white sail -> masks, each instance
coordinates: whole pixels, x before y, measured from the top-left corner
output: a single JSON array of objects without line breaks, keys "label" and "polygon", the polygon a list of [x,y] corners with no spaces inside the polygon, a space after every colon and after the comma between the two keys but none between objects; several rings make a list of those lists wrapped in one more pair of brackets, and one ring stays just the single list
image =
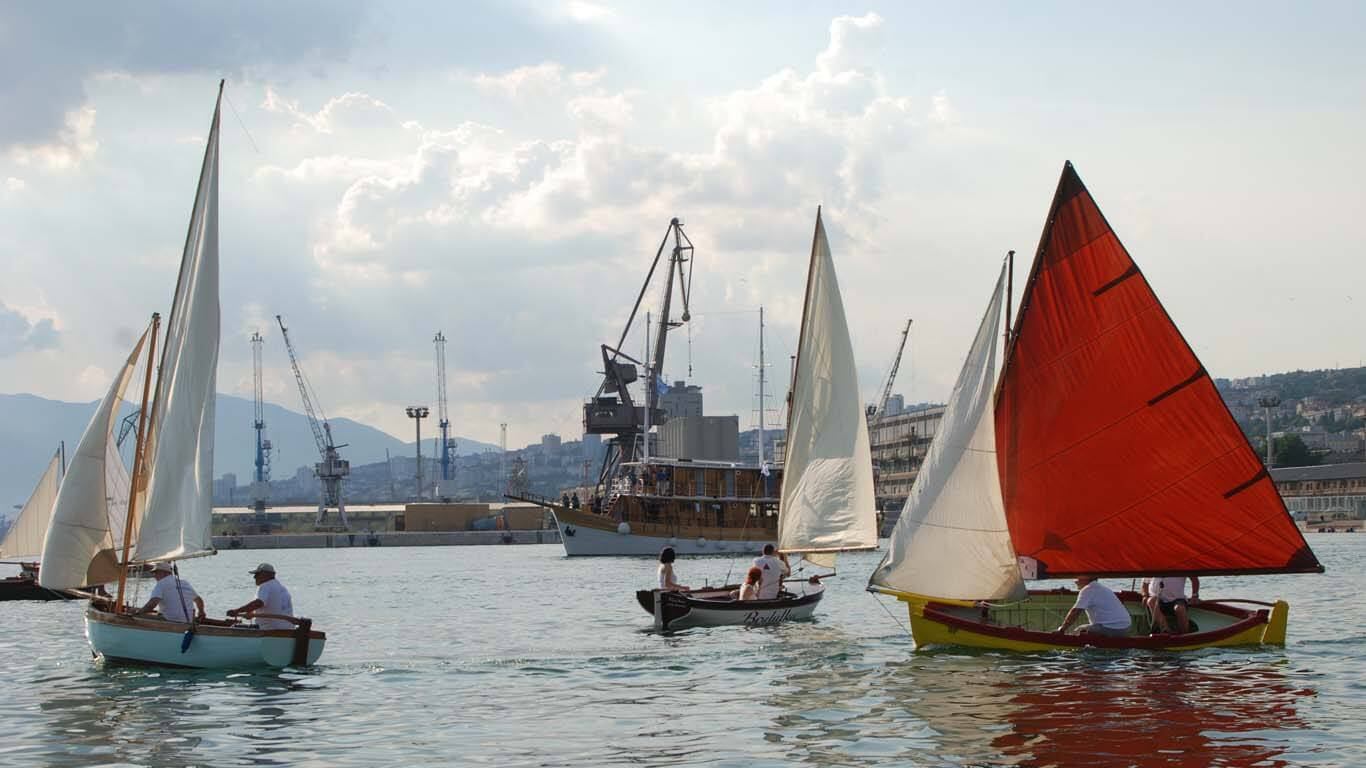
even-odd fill
[{"label": "white sail", "polygon": [[856,375],[854,357],[841,296],[826,235],[818,212],[808,276],[805,308],[792,395],[782,491],[779,512],[779,549],[789,552],[832,552],[875,548],[877,544],[875,502],[868,432]]},{"label": "white sail", "polygon": [[127,480],[118,488],[117,478],[126,477],[112,437],[127,387],[147,337],[145,332],[135,346],[88,425],[70,460],[55,501],[43,545],[39,582],[41,586],[54,589],[77,588],[106,582],[117,578],[117,560],[112,550],[121,544],[123,514],[111,515],[111,508],[126,507]]},{"label": "white sail", "polygon": [[210,536],[216,373],[219,346],[218,197],[219,105],[215,107],[170,317],[168,321],[146,451],[146,485],[136,509],[140,515],[134,560],[143,561],[184,558],[213,550]]},{"label": "white sail", "polygon": [[871,577],[872,585],[940,599],[989,600],[1023,597],[1025,590],[1007,527],[997,465],[993,401],[996,380],[995,351],[1001,334],[1000,325],[1006,273],[1004,267],[933,441],[889,541],[887,555]]},{"label": "white sail", "polygon": [[0,543],[0,558],[32,560],[38,559],[43,549],[43,542],[51,516],[60,482],[61,468],[61,457],[59,451],[53,457],[34,490]]}]

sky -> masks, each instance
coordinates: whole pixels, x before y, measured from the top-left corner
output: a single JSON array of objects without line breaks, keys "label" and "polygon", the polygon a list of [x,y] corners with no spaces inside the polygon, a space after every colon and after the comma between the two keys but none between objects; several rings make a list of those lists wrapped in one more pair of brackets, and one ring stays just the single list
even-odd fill
[{"label": "sky", "polygon": [[[757,423],[758,307],[765,307],[768,381],[785,381],[796,342],[815,210],[822,205],[867,398],[879,391],[907,317],[914,323],[895,389],[912,402],[947,398],[1007,250],[1016,249],[1018,294],[1064,161],[1071,161],[1212,376],[1359,365],[1366,355],[1366,274],[1357,222],[1366,206],[1366,54],[1359,43],[1366,7],[1358,3],[1163,3],[1121,8],[1080,2],[949,4],[480,2],[234,3],[0,4],[0,178],[0,390],[78,402],[98,399],[153,311],[167,312],[219,79],[226,78],[220,174],[221,391],[252,397],[251,332],[265,335],[265,399],[298,410],[301,405],[274,317],[282,314],[323,410],[409,437],[405,405],[436,405],[434,333],[445,333],[450,416],[455,434],[495,443],[505,422],[510,446],[581,432],[581,405],[599,383],[600,343],[615,343],[671,217],[679,217],[695,247],[691,323],[670,333],[665,375],[702,385],[709,414],[740,413],[742,429]],[[643,355],[639,329],[626,346]],[[660,304],[653,287],[642,309]]]}]

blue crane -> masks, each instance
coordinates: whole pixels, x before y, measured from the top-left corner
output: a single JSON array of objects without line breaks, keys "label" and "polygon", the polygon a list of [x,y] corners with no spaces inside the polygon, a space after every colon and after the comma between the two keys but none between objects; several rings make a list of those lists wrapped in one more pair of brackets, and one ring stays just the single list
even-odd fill
[{"label": "blue crane", "polygon": [[342,480],[349,475],[349,461],[340,459],[337,449],[346,446],[334,444],[329,424],[325,416],[320,420],[315,412],[311,390],[299,366],[296,355],[281,316],[276,315],[300,393],[306,415],[315,439],[321,461],[315,465],[315,474],[320,480],[320,498],[316,523],[318,529],[329,529],[335,526],[324,526],[329,508],[334,506],[338,513],[341,530],[349,528],[342,495]]}]

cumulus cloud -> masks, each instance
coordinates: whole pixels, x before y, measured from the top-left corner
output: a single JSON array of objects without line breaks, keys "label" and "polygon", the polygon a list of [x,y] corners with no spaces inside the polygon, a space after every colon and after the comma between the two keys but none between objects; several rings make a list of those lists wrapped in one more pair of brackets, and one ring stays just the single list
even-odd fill
[{"label": "cumulus cloud", "polygon": [[0,301],[0,357],[9,357],[27,350],[44,350],[58,347],[60,335],[52,318],[42,318],[34,321],[18,310],[7,307],[4,303]]},{"label": "cumulus cloud", "polygon": [[77,11],[52,3],[0,3],[0,26],[5,44],[0,45],[0,71],[24,74],[0,79],[0,145],[48,146],[56,135],[69,127],[69,115],[85,106],[87,81],[103,73],[160,74],[207,72],[216,75],[241,72],[246,61],[257,71],[275,72],[343,58],[350,50],[367,12],[364,4],[347,0],[304,0],[283,5],[261,0],[243,0],[226,9],[218,3],[151,0],[130,5],[92,4]]},{"label": "cumulus cloud", "polygon": [[92,108],[83,108],[67,113],[63,127],[55,138],[47,143],[14,145],[10,150],[11,157],[21,166],[30,166],[48,170],[73,170],[98,149],[99,143],[94,137],[96,111]]}]

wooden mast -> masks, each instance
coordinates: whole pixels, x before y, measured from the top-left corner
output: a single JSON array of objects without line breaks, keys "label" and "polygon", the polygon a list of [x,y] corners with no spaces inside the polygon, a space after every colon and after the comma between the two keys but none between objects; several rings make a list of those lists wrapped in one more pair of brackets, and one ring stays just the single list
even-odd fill
[{"label": "wooden mast", "polygon": [[139,424],[136,438],[133,473],[131,478],[128,508],[125,521],[118,579],[117,597],[115,604],[115,613],[124,612],[124,599],[133,529],[136,518],[136,504],[140,484],[144,481],[145,467],[146,428],[148,420],[148,408],[155,354],[155,349],[160,320],[160,313],[153,313],[150,340],[141,406],[139,413]]}]

